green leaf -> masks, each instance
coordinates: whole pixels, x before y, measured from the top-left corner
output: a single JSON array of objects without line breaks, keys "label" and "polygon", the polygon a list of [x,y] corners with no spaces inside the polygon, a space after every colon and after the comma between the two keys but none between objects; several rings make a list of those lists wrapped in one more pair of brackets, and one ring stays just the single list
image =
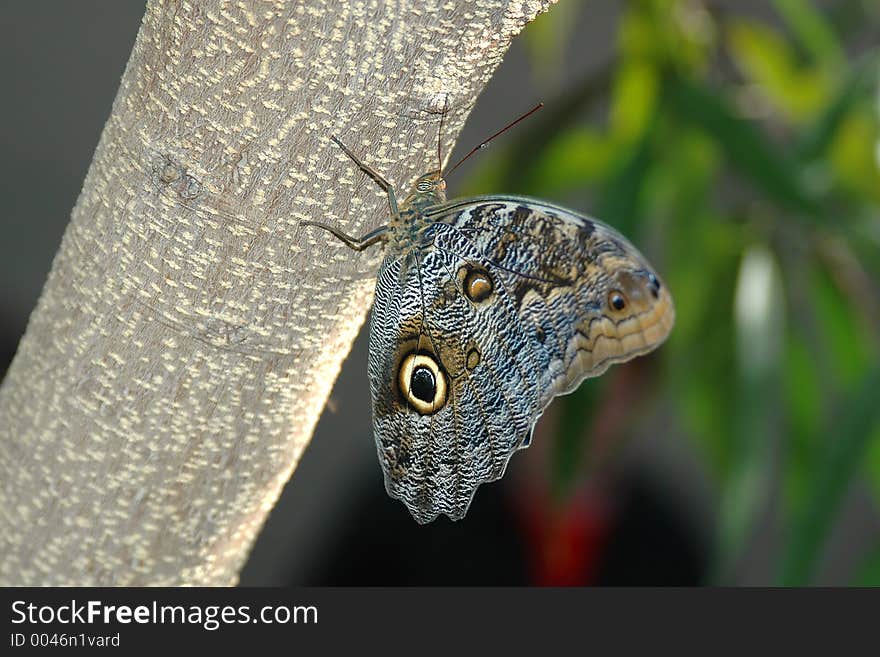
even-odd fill
[{"label": "green leaf", "polygon": [[757,89],[786,119],[802,121],[813,116],[823,107],[830,92],[832,78],[826,69],[800,67],[796,60],[796,55],[788,41],[780,34],[765,24],[752,21],[739,20],[731,22],[727,30],[729,51],[741,70],[756,83]]},{"label": "green leaf", "polygon": [[826,382],[838,390],[843,390],[855,384],[865,373],[872,360],[871,346],[865,343],[862,329],[852,301],[846,297],[827,271],[815,269],[811,278],[811,289],[815,321],[822,340],[821,346],[824,353],[815,357],[819,362],[828,363]]},{"label": "green leaf", "polygon": [[663,275],[676,303],[676,324],[669,341],[661,348],[670,367],[664,370],[675,412],[684,430],[707,463],[707,469],[721,480],[729,472],[734,419],[737,414],[737,399],[730,381],[736,368],[732,311],[736,275],[745,242],[742,225],[728,220],[712,206],[719,180],[720,156],[714,142],[699,131],[678,123],[662,120],[653,138],[656,144],[674,144],[676,148],[654,148],[654,160],[640,193],[644,210],[633,238]]},{"label": "green leaf", "polygon": [[820,429],[825,419],[824,411],[829,390],[823,387],[819,368],[808,340],[803,334],[800,325],[793,325],[790,330],[786,344],[783,378],[785,405],[789,427],[789,438],[786,445],[786,459],[784,463],[785,504],[789,508],[798,507],[809,494],[812,478]]},{"label": "green leaf", "polygon": [[614,141],[608,137],[588,127],[577,126],[563,131],[548,143],[538,157],[527,185],[520,193],[529,193],[529,187],[543,194],[552,194],[573,189],[582,189],[584,185],[604,178],[613,159],[619,150]]},{"label": "green leaf", "polygon": [[602,400],[607,387],[610,374],[599,378],[585,381],[575,391],[559,400],[561,410],[554,437],[552,456],[552,479],[554,492],[557,497],[564,497],[571,488],[584,464],[584,456],[589,439],[587,429],[594,410]]},{"label": "green leaf", "polygon": [[625,234],[631,234],[637,220],[640,207],[640,194],[644,181],[653,162],[651,147],[652,131],[648,130],[636,143],[629,147],[621,147],[621,155],[612,172],[609,180],[603,189],[597,207],[597,216],[616,227]]},{"label": "green leaf", "polygon": [[799,43],[809,54],[814,62],[839,67],[845,60],[845,54],[831,26],[813,6],[809,0],[773,0],[776,9],[785,22],[795,35]]},{"label": "green leaf", "polygon": [[880,587],[880,549],[876,549],[862,564],[858,570],[852,582],[852,585],[866,587]]},{"label": "green leaf", "polygon": [[842,124],[860,104],[870,103],[873,92],[874,79],[877,74],[876,58],[870,58],[847,72],[831,100],[827,103],[823,111],[812,124],[806,127],[799,137],[795,148],[796,158],[803,161],[813,160],[823,155],[838,133]]},{"label": "green leaf", "polygon": [[704,70],[709,62],[715,39],[715,26],[711,16],[702,2],[670,2],[666,0],[641,0],[625,4],[627,8],[621,19],[618,35],[618,43],[621,54],[625,57],[643,57],[661,66],[668,66],[685,71]]},{"label": "green leaf", "polygon": [[609,64],[567,88],[561,96],[547,102],[544,108],[518,130],[518,138],[510,142],[510,148],[504,150],[504,157],[498,172],[498,183],[492,192],[507,188],[523,193],[536,186],[535,177],[542,177],[539,168],[547,162],[546,149],[552,144],[558,143],[561,135],[569,130],[576,130],[580,128],[584,108],[588,108],[601,99],[607,97],[608,89],[614,70]]},{"label": "green leaf", "polygon": [[874,429],[872,440],[870,440],[866,462],[867,473],[872,491],[877,502],[880,503],[880,422]]},{"label": "green leaf", "polygon": [[867,111],[849,113],[842,121],[830,149],[829,158],[840,184],[856,196],[869,198],[880,202],[880,174],[876,155],[880,138],[880,127],[876,116]]},{"label": "green leaf", "polygon": [[667,87],[670,104],[682,121],[691,122],[702,129],[717,142],[730,164],[741,177],[749,181],[774,201],[812,219],[820,217],[820,209],[817,202],[800,177],[800,167],[784,154],[784,150],[772,143],[754,122],[738,116],[722,91],[708,87],[698,82],[675,77],[670,82]]},{"label": "green leaf", "polygon": [[779,372],[781,357],[781,339],[784,332],[783,295],[780,269],[772,252],[765,246],[758,244],[747,249],[743,257],[736,288],[735,315],[737,342],[737,414],[734,420],[735,434],[732,446],[730,474],[724,483],[718,517],[718,537],[712,581],[723,583],[732,580],[737,559],[741,554],[769,497],[773,471],[773,456],[779,432]]},{"label": "green leaf", "polygon": [[877,392],[880,387],[880,365],[875,364],[839,408],[833,423],[828,429],[824,448],[816,461],[817,470],[811,493],[793,521],[785,557],[781,567],[780,583],[784,585],[804,585],[810,583],[822,549],[831,530],[842,499],[859,471],[870,444],[870,439],[880,418],[880,406],[877,402]]},{"label": "green leaf", "polygon": [[633,141],[643,134],[648,127],[656,111],[659,86],[659,75],[654,65],[648,60],[639,58],[626,61],[621,64],[614,82],[609,122],[612,134],[619,142],[625,143]]}]

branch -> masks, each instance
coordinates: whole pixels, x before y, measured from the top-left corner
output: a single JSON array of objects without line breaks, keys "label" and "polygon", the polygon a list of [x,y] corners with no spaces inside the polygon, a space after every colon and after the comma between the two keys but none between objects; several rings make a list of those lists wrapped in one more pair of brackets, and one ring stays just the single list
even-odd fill
[{"label": "branch", "polygon": [[292,3],[151,0],[113,107],[47,283],[0,393],[0,584],[12,585],[224,585],[234,583],[255,537],[308,442],[334,380],[369,307],[379,254],[354,257],[324,232],[299,228],[301,219],[318,219],[359,235],[382,224],[387,213],[384,198],[327,138],[335,133],[400,188],[435,165],[438,114],[447,103],[442,149],[447,154],[472,104],[507,49],[510,39],[553,0],[506,0],[337,3],[309,0]]}]

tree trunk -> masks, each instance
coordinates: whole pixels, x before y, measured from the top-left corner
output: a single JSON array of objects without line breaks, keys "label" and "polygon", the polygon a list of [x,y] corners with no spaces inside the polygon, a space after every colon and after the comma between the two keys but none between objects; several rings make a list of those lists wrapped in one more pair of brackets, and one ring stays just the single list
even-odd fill
[{"label": "tree trunk", "polygon": [[435,165],[439,113],[447,106],[442,140],[445,153],[513,36],[553,0],[478,0],[340,3],[313,0],[285,3],[151,0],[113,107],[45,288],[0,392],[0,583],[11,585],[233,585],[255,537],[308,442],[334,380],[369,307],[379,253],[354,257],[326,233],[298,226],[301,219],[319,219],[358,235],[385,222],[386,199],[327,138],[334,133],[401,188]]}]

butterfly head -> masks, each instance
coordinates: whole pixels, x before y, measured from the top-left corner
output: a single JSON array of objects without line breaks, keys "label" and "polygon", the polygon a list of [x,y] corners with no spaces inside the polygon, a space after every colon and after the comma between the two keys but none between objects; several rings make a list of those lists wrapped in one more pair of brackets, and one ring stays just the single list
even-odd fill
[{"label": "butterfly head", "polygon": [[433,171],[419,177],[414,184],[412,190],[403,203],[404,206],[417,210],[424,208],[441,204],[446,201],[446,182],[440,171]]}]

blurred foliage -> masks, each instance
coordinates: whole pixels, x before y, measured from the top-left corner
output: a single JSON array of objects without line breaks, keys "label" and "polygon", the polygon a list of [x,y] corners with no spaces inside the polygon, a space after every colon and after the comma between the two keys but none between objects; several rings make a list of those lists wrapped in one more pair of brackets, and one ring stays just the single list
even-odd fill
[{"label": "blurred foliage", "polygon": [[[618,432],[648,431],[653,421],[688,438],[717,485],[718,502],[713,567],[706,581],[729,584],[759,521],[775,520],[785,545],[777,557],[778,584],[812,583],[844,498],[856,483],[880,501],[880,65],[880,4],[864,0],[815,3],[810,0],[773,0],[758,17],[738,11],[736,3],[689,0],[635,0],[623,3],[613,59],[556,98],[545,98],[546,108],[479,163],[465,193],[512,192],[550,198],[591,212],[632,238],[661,272],[676,299],[677,324],[669,341],[642,370],[645,403]],[[602,406],[615,403],[617,368],[560,401],[553,483],[561,497],[592,470],[588,449],[591,425]],[[579,12],[590,12],[591,1],[562,0],[525,33],[537,77],[546,77],[564,61]],[[865,564],[853,564],[853,582],[880,584],[880,544],[864,548]]]}]

